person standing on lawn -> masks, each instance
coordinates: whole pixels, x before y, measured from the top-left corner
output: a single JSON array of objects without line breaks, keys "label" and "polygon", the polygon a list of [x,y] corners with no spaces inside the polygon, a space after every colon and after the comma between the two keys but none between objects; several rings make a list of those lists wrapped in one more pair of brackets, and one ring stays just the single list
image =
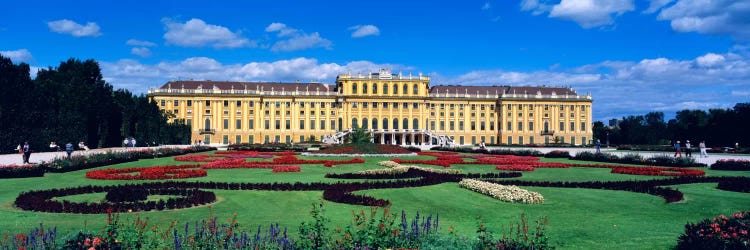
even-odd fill
[{"label": "person standing on lawn", "polygon": [[685,153],[686,157],[691,157],[692,155],[691,156],[692,151],[691,144],[689,140],[686,140],[685,147]]},{"label": "person standing on lawn", "polygon": [[681,149],[680,145],[680,141],[676,141],[674,145],[675,152],[674,157],[678,157],[679,154],[679,157],[682,157]]},{"label": "person standing on lawn", "polygon": [[26,141],[23,146],[22,148],[23,154],[23,163],[25,164],[29,164],[30,162],[30,156],[32,151],[31,150],[28,141]]}]

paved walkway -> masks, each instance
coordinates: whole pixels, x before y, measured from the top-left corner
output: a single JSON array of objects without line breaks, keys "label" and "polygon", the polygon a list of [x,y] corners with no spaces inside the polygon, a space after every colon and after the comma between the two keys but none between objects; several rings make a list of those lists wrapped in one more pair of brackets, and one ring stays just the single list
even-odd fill
[{"label": "paved walkway", "polygon": [[[522,147],[488,147],[488,149],[535,150],[545,153],[555,150],[562,150],[570,152],[572,156],[583,151],[593,152],[596,151],[592,148],[562,148],[540,147],[532,147],[528,148]],[[707,158],[699,158],[699,152],[693,152],[693,156],[697,162],[704,163],[708,165],[712,164],[720,159],[737,159],[750,160],[750,155],[715,154],[709,154]],[[37,163],[49,161],[55,158],[60,158],[65,157],[66,153],[64,152],[50,152],[32,153],[30,159],[31,163]],[[670,152],[649,152],[643,151],[639,152],[631,151],[619,151],[612,148],[602,148],[600,152],[612,153],[620,156],[631,153],[636,153],[648,157],[660,155],[674,155]],[[147,147],[129,148],[117,147],[113,148],[94,149],[87,151],[75,151],[73,155],[101,153],[109,151],[122,151],[147,148]],[[6,154],[0,156],[0,165],[11,164],[22,164],[22,155],[18,154]],[[148,148],[173,147],[190,147],[190,145],[166,145],[157,147],[149,147]],[[424,145],[420,147],[426,151],[433,146]]]},{"label": "paved walkway", "polygon": [[[103,153],[109,151],[125,151],[132,150],[153,149],[165,147],[189,147],[192,145],[162,145],[164,146],[152,147],[146,147],[128,148],[120,147],[110,148],[94,149],[86,151],[77,150],[79,151],[73,151],[73,155],[86,155],[99,153]],[[56,158],[62,158],[67,156],[65,150],[60,152],[46,152],[32,153],[30,157],[30,163],[37,163],[50,161]],[[0,165],[11,164],[15,164],[19,165],[22,164],[22,154],[5,154],[0,156]]]}]

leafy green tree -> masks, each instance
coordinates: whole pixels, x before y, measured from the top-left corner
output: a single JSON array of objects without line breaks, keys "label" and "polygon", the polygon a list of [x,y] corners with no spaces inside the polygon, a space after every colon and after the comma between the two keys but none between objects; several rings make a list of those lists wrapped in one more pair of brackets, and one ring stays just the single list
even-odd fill
[{"label": "leafy green tree", "polygon": [[347,139],[349,143],[371,143],[372,138],[369,132],[365,129],[361,127],[356,127],[358,128],[353,129],[351,133],[348,135]]}]

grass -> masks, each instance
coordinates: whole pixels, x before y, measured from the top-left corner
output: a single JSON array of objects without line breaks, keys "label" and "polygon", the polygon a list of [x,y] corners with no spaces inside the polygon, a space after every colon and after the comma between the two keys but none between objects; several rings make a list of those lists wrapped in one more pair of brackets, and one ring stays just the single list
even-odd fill
[{"label": "grass", "polygon": [[[546,203],[535,205],[514,204],[499,201],[458,187],[457,183],[444,183],[439,185],[404,189],[363,190],[358,192],[391,201],[393,212],[406,211],[410,217],[418,210],[421,214],[439,214],[442,232],[452,226],[458,234],[474,238],[479,216],[498,237],[505,230],[502,226],[518,221],[519,215],[524,212],[530,220],[549,216],[548,235],[553,245],[560,249],[668,249],[674,245],[686,222],[694,222],[721,214],[729,214],[750,207],[750,194],[715,190],[716,183],[676,185],[685,195],[685,201],[667,204],[659,197],[631,192],[581,189],[525,187],[544,195]],[[154,226],[166,227],[175,221],[179,223],[192,222],[213,216],[220,217],[220,222],[236,213],[242,229],[253,230],[258,226],[277,222],[295,232],[301,221],[310,221],[309,212],[311,205],[321,199],[322,191],[289,192],[273,191],[243,191],[213,190],[219,199],[212,205],[179,210],[140,213],[141,217],[147,217]],[[0,179],[0,218],[0,234],[24,232],[40,223],[50,226],[56,226],[63,235],[77,229],[101,230],[106,222],[106,215],[57,214],[21,211],[13,207],[13,200],[21,191],[89,185],[108,185],[148,181],[108,181],[85,179],[85,170],[59,174],[47,174],[44,178]],[[341,173],[380,168],[376,163],[390,158],[365,158],[366,164],[339,165],[329,169],[320,165],[303,165],[300,173],[273,174],[270,169],[250,169],[208,170],[208,177],[179,180],[186,181],[255,182],[336,182],[340,180],[324,178],[325,173]],[[664,177],[633,176],[609,173],[609,169],[584,168],[538,169],[532,172],[524,172],[523,180],[580,181],[607,180],[642,180]],[[327,202],[325,216],[331,218],[333,225],[342,227],[349,224],[352,211],[370,210],[366,207]],[[174,161],[171,157],[119,164],[101,168],[116,168],[182,164],[190,163]],[[493,165],[453,165],[465,172],[496,172]],[[738,176],[750,176],[749,172],[735,171],[718,171],[703,169],[711,176],[733,175]],[[72,201],[101,200],[103,193],[65,197]],[[573,162],[566,159],[542,159],[555,162]],[[122,214],[122,220],[128,221],[132,216]]]}]

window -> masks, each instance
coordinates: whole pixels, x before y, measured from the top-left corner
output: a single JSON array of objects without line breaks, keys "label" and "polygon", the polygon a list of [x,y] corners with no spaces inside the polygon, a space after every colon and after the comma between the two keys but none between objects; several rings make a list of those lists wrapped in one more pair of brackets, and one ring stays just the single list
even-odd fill
[{"label": "window", "polygon": [[254,107],[254,101],[250,101],[248,102],[249,106],[250,107]]},{"label": "window", "polygon": [[477,144],[476,140],[476,136],[472,136],[471,139],[471,143],[473,144]]},{"label": "window", "polygon": [[476,104],[472,104],[471,106],[471,110],[476,110]]},{"label": "window", "polygon": [[192,100],[187,100],[187,106],[192,106]]},{"label": "window", "polygon": [[363,94],[367,94],[368,90],[368,88],[367,83],[364,83],[363,86]]},{"label": "window", "polygon": [[399,126],[398,119],[393,119],[393,129],[395,130],[399,129]]},{"label": "window", "polygon": [[299,120],[299,128],[300,130],[304,130],[305,128],[305,121],[303,120]]},{"label": "window", "polygon": [[562,118],[564,118],[564,113],[560,112],[562,113],[559,113],[559,117]]},{"label": "window", "polygon": [[357,108],[357,102],[352,102],[352,108]]},{"label": "window", "polygon": [[459,104],[459,110],[463,110],[464,108],[464,104]]},{"label": "window", "polygon": [[398,109],[399,107],[399,103],[394,103],[393,106],[394,109]]},{"label": "window", "polygon": [[450,121],[449,124],[449,130],[453,131],[454,129],[455,131],[455,123],[454,121]]},{"label": "window", "polygon": [[529,144],[534,144],[534,136],[530,136],[529,139]]},{"label": "window", "polygon": [[521,110],[523,109],[523,105],[522,104],[518,104],[518,109]]},{"label": "window", "polygon": [[305,102],[299,102],[299,106],[302,108],[306,107],[305,106]]},{"label": "window", "polygon": [[574,122],[570,122],[570,131],[575,131],[575,123]]},{"label": "window", "polygon": [[535,130],[534,129],[534,124],[533,122],[529,122],[528,126],[528,130],[531,131]]},{"label": "window", "polygon": [[564,122],[560,122],[559,125],[559,130],[562,131],[560,132],[565,131],[565,129]]},{"label": "window", "polygon": [[418,85],[416,84],[414,84],[412,88],[413,88],[413,95],[417,95],[418,93]]},{"label": "window", "polygon": [[324,125],[326,125],[325,120],[320,120],[320,128],[321,130],[325,130],[326,126]]},{"label": "window", "polygon": [[353,128],[359,128],[358,121],[356,118],[352,118],[352,123],[351,121],[352,127]]},{"label": "window", "polygon": [[291,130],[291,120],[285,120],[285,129],[289,130],[290,128]]},{"label": "window", "polygon": [[223,102],[223,106],[225,107],[229,106],[229,101],[228,100],[224,100]]},{"label": "window", "polygon": [[378,108],[378,102],[373,102],[372,104],[372,108]]},{"label": "window", "polygon": [[375,118],[373,118],[371,122],[371,128],[373,129],[377,129],[378,127],[377,119]]},{"label": "window", "polygon": [[510,136],[508,136],[507,139],[508,142],[507,142],[509,145],[512,144],[512,137]]},{"label": "window", "polygon": [[[285,102],[285,107],[287,108],[291,108],[291,102]],[[313,106],[314,109],[314,103],[311,103]]]},{"label": "window", "polygon": [[248,143],[253,144],[254,142],[254,137],[253,135],[249,135],[248,138]]},{"label": "window", "polygon": [[275,108],[277,108],[277,109],[281,107],[281,102],[277,102],[279,101],[275,102]]},{"label": "window", "polygon": [[418,109],[419,108],[419,104],[417,103],[413,103],[412,108],[414,109]]},{"label": "window", "polygon": [[227,115],[228,114],[228,110],[224,109],[226,110],[223,110],[223,114]]},{"label": "window", "polygon": [[459,121],[459,131],[463,131],[464,129],[464,121]]},{"label": "window", "polygon": [[299,140],[299,142],[304,142],[305,140],[304,136],[302,135],[300,135]]},{"label": "window", "polygon": [[408,109],[408,103],[403,103],[402,105],[403,109]]},{"label": "window", "polygon": [[389,105],[387,104],[389,103],[385,102],[383,104],[383,108],[387,109]]},{"label": "window", "polygon": [[237,129],[241,129],[242,127],[242,123],[241,125],[242,120],[241,119],[237,119],[236,121],[236,125],[235,128]]},{"label": "window", "polygon": [[431,130],[435,130],[435,121],[430,121],[430,128]]},{"label": "window", "polygon": [[254,119],[249,119],[248,128],[248,129],[253,130],[254,128]]},{"label": "window", "polygon": [[229,123],[228,119],[223,119],[223,129],[228,129],[229,125]]},{"label": "window", "polygon": [[236,135],[235,140],[235,142],[233,143],[237,144],[241,143],[241,137],[240,135]]},{"label": "window", "polygon": [[179,106],[179,101],[178,100],[174,100],[173,105],[174,106],[176,107]]},{"label": "window", "polygon": [[546,110],[544,111],[549,110],[549,105],[544,105],[544,110]]},{"label": "window", "polygon": [[241,107],[242,102],[240,101],[236,101],[236,107]]},{"label": "window", "polygon": [[377,94],[378,92],[378,87],[376,83],[373,83],[372,88],[372,92],[373,94]]},{"label": "window", "polygon": [[459,136],[459,144],[462,145],[464,144],[464,137],[463,136]]},{"label": "window", "polygon": [[279,120],[275,120],[275,128],[276,130],[280,130],[281,128],[281,121]]},{"label": "window", "polygon": [[495,129],[494,123],[495,125],[494,121],[490,122],[489,123],[490,127],[489,125],[491,131],[494,131]]},{"label": "window", "polygon": [[363,102],[362,105],[363,108],[368,108],[368,106],[369,102]]},{"label": "window", "polygon": [[165,106],[166,104],[166,100],[161,100],[160,102],[160,106]]},{"label": "window", "polygon": [[384,94],[388,94],[388,86],[387,84],[383,84],[383,92]]},{"label": "window", "polygon": [[586,122],[581,122],[580,127],[581,127],[581,131],[586,131]]},{"label": "window", "polygon": [[517,143],[522,144],[524,143],[523,140],[523,136],[519,136],[518,140],[519,138],[519,142]]},{"label": "window", "polygon": [[352,94],[357,94],[357,85],[358,84],[354,83],[352,85]]},{"label": "window", "polygon": [[586,111],[586,106],[584,105],[581,106],[581,111]]},{"label": "window", "polygon": [[523,131],[523,122],[518,122],[518,125],[517,130],[519,131]]},{"label": "window", "polygon": [[485,110],[485,105],[483,104],[481,105],[480,106],[480,110]]},{"label": "window", "polygon": [[507,104],[507,109],[509,112],[512,108],[512,105],[511,104]]},{"label": "window", "polygon": [[254,110],[250,110],[247,112],[251,115],[254,114]]},{"label": "window", "polygon": [[290,143],[291,141],[291,137],[290,135],[286,135],[285,138],[285,143]]},{"label": "window", "polygon": [[173,113],[172,111],[173,114],[178,114],[179,110],[177,109],[173,109]]},{"label": "window", "polygon": [[405,95],[409,94],[408,93],[408,87],[405,83],[405,85],[403,85],[403,89],[402,93]]},{"label": "window", "polygon": [[270,128],[270,122],[269,120],[265,120],[264,123],[264,128],[267,130],[271,129]]},{"label": "window", "polygon": [[315,130],[316,120],[310,120],[310,128],[311,130]]},{"label": "window", "polygon": [[383,128],[384,129],[388,129],[388,119],[386,118],[384,118],[382,122]]},{"label": "window", "polygon": [[330,122],[330,126],[331,130],[334,130],[335,128],[335,120],[331,120]]},{"label": "window", "polygon": [[571,136],[571,144],[575,145],[576,142],[575,137],[576,136]]},{"label": "window", "polygon": [[508,131],[512,131],[512,122],[507,122],[506,126]]},{"label": "window", "polygon": [[476,129],[476,122],[472,121],[470,124],[470,129],[473,131],[477,130]]},{"label": "window", "polygon": [[326,108],[326,103],[325,102],[321,102],[320,105],[321,108]]},{"label": "window", "polygon": [[443,110],[445,109],[445,104],[441,103],[440,105],[440,109]]},{"label": "window", "polygon": [[445,129],[445,123],[444,121],[440,121],[440,130],[444,131]]},{"label": "window", "polygon": [[223,139],[223,144],[229,144],[228,135],[224,135],[222,139]]},{"label": "window", "polygon": [[393,88],[393,95],[397,95],[398,93],[398,85],[394,85]]},{"label": "window", "polygon": [[419,128],[419,124],[418,119],[414,118],[413,121],[412,129],[413,127],[413,129],[417,129]]},{"label": "window", "polygon": [[480,130],[483,131],[485,130],[485,123],[486,122],[482,121],[480,123]]}]

